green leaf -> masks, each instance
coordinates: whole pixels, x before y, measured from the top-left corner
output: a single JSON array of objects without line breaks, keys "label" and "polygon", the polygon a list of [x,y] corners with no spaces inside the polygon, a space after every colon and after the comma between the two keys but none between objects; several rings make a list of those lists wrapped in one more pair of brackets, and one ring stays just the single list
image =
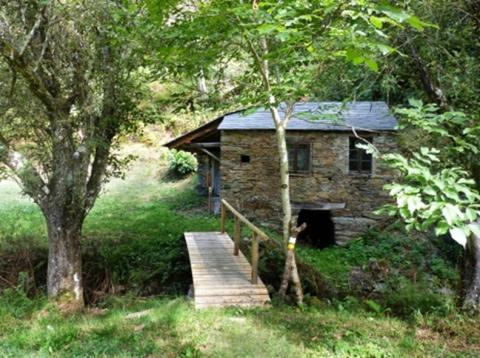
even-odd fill
[{"label": "green leaf", "polygon": [[394,52],[395,50],[394,48],[384,44],[377,44],[376,46],[384,56]]},{"label": "green leaf", "polygon": [[423,193],[427,194],[427,195],[435,197],[437,194],[437,193],[432,187],[428,186],[424,188],[423,189]]},{"label": "green leaf", "polygon": [[366,58],[365,60],[364,60],[367,65],[372,71],[377,72],[378,70],[378,66],[377,62],[371,59]]},{"label": "green leaf", "polygon": [[472,224],[468,225],[468,227],[472,232],[474,235],[480,238],[480,225],[478,224]]},{"label": "green leaf", "polygon": [[438,236],[444,235],[448,232],[449,228],[448,224],[446,222],[442,221],[438,223],[435,228],[435,235]]},{"label": "green leaf", "polygon": [[259,107],[255,107],[257,106],[253,107],[252,107],[245,110],[241,112],[242,116],[248,116],[254,113],[258,110]]},{"label": "green leaf", "polygon": [[442,210],[443,217],[444,217],[448,225],[453,225],[457,220],[459,216],[459,209],[455,206],[451,204],[447,204]]},{"label": "green leaf", "polygon": [[409,105],[416,108],[420,108],[419,109],[423,107],[423,103],[422,100],[418,100],[413,98],[410,98],[408,101]]},{"label": "green leaf", "polygon": [[376,28],[381,29],[383,28],[383,22],[381,18],[375,16],[371,16],[370,19],[370,21]]},{"label": "green leaf", "polygon": [[263,35],[272,33],[278,29],[278,26],[273,24],[263,24],[257,27],[257,29],[258,33]]},{"label": "green leaf", "polygon": [[409,25],[416,29],[420,31],[423,31],[426,24],[417,17],[415,16],[410,16],[406,21]]},{"label": "green leaf", "polygon": [[471,208],[467,208],[466,211],[466,216],[469,221],[473,222],[477,219],[478,215],[478,212],[475,210]]},{"label": "green leaf", "polygon": [[425,206],[420,197],[416,196],[409,196],[407,200],[407,203],[408,209],[412,215],[418,210],[423,209]]},{"label": "green leaf", "polygon": [[401,23],[411,17],[411,15],[399,8],[389,5],[384,5],[380,7],[380,10],[386,15],[392,19]]},{"label": "green leaf", "polygon": [[467,237],[465,233],[464,229],[456,227],[451,229],[450,230],[450,234],[455,241],[464,247],[466,246],[467,241]]},{"label": "green leaf", "polygon": [[346,52],[346,58],[352,62],[357,65],[362,63],[366,60],[365,59],[362,53],[359,51],[355,49],[348,49]]}]

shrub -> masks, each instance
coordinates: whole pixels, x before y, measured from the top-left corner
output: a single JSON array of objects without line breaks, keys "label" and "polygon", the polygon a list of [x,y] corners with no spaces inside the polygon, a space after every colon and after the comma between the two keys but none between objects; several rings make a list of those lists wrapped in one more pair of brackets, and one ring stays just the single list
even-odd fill
[{"label": "shrub", "polygon": [[390,290],[384,299],[384,305],[388,307],[395,315],[407,317],[416,312],[427,313],[435,312],[439,314],[445,315],[454,310],[454,303],[451,298],[431,290],[431,288],[421,284],[414,284],[406,280],[400,280],[395,289]]},{"label": "shrub", "polygon": [[169,171],[174,174],[178,176],[183,177],[196,171],[198,162],[194,155],[190,153],[173,149],[170,150],[168,155],[169,167]]}]

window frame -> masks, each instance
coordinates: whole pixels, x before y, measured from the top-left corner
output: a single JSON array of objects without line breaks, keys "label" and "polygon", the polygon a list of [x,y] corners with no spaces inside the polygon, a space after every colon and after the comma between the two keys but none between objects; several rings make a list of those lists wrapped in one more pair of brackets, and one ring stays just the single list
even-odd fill
[{"label": "window frame", "polygon": [[[311,174],[312,170],[312,143],[308,141],[287,141],[287,149],[289,160],[289,174],[296,175],[306,175]],[[307,159],[308,157],[307,169],[303,170],[298,168],[298,152],[302,148],[307,150]],[[292,162],[290,159],[292,149],[293,151],[293,158],[296,159]]]},{"label": "window frame", "polygon": [[[372,175],[374,170],[374,163],[372,154],[368,154],[365,150],[357,148],[356,145],[363,141],[355,137],[350,135],[348,146],[348,173],[355,175]],[[374,137],[370,136],[367,137],[362,138],[370,143],[373,143]],[[369,163],[369,169],[363,169],[365,163]],[[352,169],[352,163],[354,163],[357,169]],[[354,152],[354,157],[352,157],[352,152]],[[353,147],[351,146],[353,141]]]}]

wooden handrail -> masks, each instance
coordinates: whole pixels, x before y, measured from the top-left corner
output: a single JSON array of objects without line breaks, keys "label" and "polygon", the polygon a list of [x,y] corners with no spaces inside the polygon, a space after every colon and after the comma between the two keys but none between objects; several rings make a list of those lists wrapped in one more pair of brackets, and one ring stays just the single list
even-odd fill
[{"label": "wooden handrail", "polygon": [[[223,204],[222,207],[226,207],[229,211],[248,227],[256,234],[258,235],[261,240],[267,240],[270,238],[266,234],[252,223],[240,213],[235,209],[224,199],[222,199],[221,202]],[[224,233],[225,232],[224,227],[224,221],[222,216],[222,229],[223,227],[222,233]]]},{"label": "wooden handrail", "polygon": [[221,202],[221,232],[225,234],[227,208],[234,216],[234,250],[233,254],[238,255],[239,253],[241,230],[240,224],[243,223],[253,231],[251,256],[252,274],[251,280],[253,285],[258,283],[258,272],[259,250],[259,240],[269,240],[268,236],[230,205],[226,200],[222,199]]}]

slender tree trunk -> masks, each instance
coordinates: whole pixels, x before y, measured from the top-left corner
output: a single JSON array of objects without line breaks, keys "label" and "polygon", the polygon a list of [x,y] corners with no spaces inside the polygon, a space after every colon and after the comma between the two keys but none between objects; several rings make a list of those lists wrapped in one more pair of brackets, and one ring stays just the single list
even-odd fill
[{"label": "slender tree trunk", "polygon": [[281,285],[279,291],[280,297],[281,295],[284,299],[285,298],[287,291],[289,283],[290,278],[292,275],[292,268],[293,270],[292,262],[294,259],[294,255],[293,251],[287,251],[285,262],[284,272],[282,278]]},{"label": "slender tree trunk", "polygon": [[440,106],[445,108],[448,103],[444,93],[440,87],[435,84],[431,77],[429,72],[417,50],[412,40],[408,39],[409,44],[411,52],[411,57],[414,63],[420,78],[420,80],[425,91],[427,93],[431,100],[435,102]]},{"label": "slender tree trunk", "polygon": [[283,275],[280,291],[279,292],[281,296],[285,296],[288,286],[289,281],[292,280],[296,295],[296,300],[297,304],[303,304],[303,292],[294,254],[293,250],[288,250],[288,242],[290,237],[292,220],[292,213],[290,197],[290,185],[288,151],[286,137],[286,129],[289,119],[287,115],[282,121],[273,97],[269,100],[272,105],[270,109],[276,128],[276,138],[279,156],[280,176],[280,185],[282,208],[283,215],[282,224],[282,230],[285,250],[286,254],[285,271]]},{"label": "slender tree trunk", "polygon": [[295,247],[295,242],[299,234],[306,228],[306,224],[304,223],[299,227],[292,223],[291,228],[291,234],[294,235],[295,239],[294,241],[288,243],[286,254],[285,266],[281,284],[279,291],[280,296],[285,298],[290,280],[291,280],[295,294],[297,304],[303,304],[303,291],[299,274],[296,262],[295,253],[294,251]]},{"label": "slender tree trunk", "polygon": [[303,297],[304,299],[303,290],[297,265],[296,262],[296,258],[294,254],[292,261],[292,267],[291,278],[295,294],[297,304],[299,305],[303,304]]},{"label": "slender tree trunk", "polygon": [[[476,312],[480,312],[480,237],[472,234],[468,240],[465,253],[463,282],[464,292],[464,297],[463,308],[469,311]],[[480,225],[480,220],[476,222]]]},{"label": "slender tree trunk", "polygon": [[265,38],[261,38],[260,43],[263,60],[259,55],[251,41],[248,40],[251,49],[263,78],[263,83],[269,96],[269,107],[276,130],[275,130],[279,157],[280,173],[280,186],[282,207],[283,217],[282,221],[284,245],[285,251],[287,255],[285,267],[286,272],[282,281],[282,286],[286,284],[288,288],[288,282],[293,273],[295,277],[293,280],[297,294],[297,303],[301,305],[303,298],[303,293],[295,259],[289,260],[287,247],[290,236],[290,228],[292,217],[291,203],[290,199],[289,168],[288,151],[286,139],[286,132],[290,114],[290,110],[294,107],[288,107],[283,119],[283,121],[278,110],[278,105],[275,97],[272,91],[270,80],[270,71],[268,57],[268,47]]},{"label": "slender tree trunk", "polygon": [[208,89],[203,69],[202,69],[199,74],[197,81],[198,89],[202,98],[204,99],[208,99]]},{"label": "slender tree trunk", "polygon": [[290,234],[290,225],[292,217],[292,214],[290,198],[289,173],[288,152],[286,138],[286,129],[282,125],[278,125],[276,130],[276,134],[278,150],[280,161],[280,184],[282,208],[283,215],[282,224],[282,230],[285,248],[287,246]]},{"label": "slender tree trunk", "polygon": [[293,250],[288,250],[286,259],[284,271],[281,284],[279,291],[279,295],[284,298],[286,297],[288,286],[291,279],[293,287],[297,304],[302,305],[304,296],[300,278],[296,262],[295,254]]}]

